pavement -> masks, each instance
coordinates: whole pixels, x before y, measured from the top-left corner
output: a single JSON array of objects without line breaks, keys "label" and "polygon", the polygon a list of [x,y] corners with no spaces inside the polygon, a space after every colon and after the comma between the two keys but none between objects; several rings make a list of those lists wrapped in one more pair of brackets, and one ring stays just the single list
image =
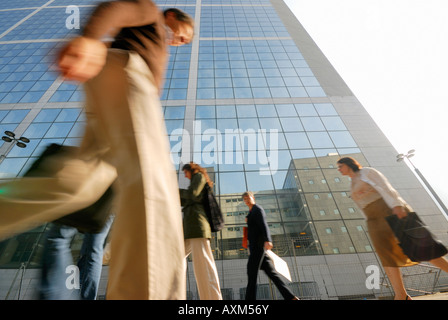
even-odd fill
[{"label": "pavement", "polygon": [[413,300],[448,300],[448,292],[443,292],[445,293],[437,293],[428,295],[418,296],[412,297]]}]

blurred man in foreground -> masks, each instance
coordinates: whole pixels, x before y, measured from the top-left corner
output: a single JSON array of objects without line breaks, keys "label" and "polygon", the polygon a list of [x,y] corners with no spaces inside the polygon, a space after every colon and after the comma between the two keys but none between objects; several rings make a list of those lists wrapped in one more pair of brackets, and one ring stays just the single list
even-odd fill
[{"label": "blurred man in foreground", "polygon": [[[170,158],[168,141],[161,111],[159,96],[168,57],[167,45],[182,45],[190,42],[193,37],[193,21],[189,16],[177,9],[168,9],[162,13],[152,1],[148,0],[114,1],[101,3],[93,12],[81,36],[74,39],[61,51],[58,63],[61,74],[68,80],[84,82],[86,98],[86,131],[79,151],[73,154],[56,157],[46,165],[53,167],[55,174],[47,178],[24,178],[0,185],[0,239],[6,238],[85,207],[95,202],[116,179],[117,182],[117,211],[111,238],[112,259],[110,263],[107,299],[185,299],[185,261],[180,204],[172,195],[178,192],[177,178]],[[105,37],[115,38],[109,50],[102,41]]]}]

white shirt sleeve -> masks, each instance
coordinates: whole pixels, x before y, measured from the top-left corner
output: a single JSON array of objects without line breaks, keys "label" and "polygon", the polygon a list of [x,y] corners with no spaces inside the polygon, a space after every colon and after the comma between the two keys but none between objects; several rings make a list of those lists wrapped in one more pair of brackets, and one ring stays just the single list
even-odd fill
[{"label": "white shirt sleeve", "polygon": [[391,208],[398,206],[407,206],[406,202],[402,199],[398,192],[394,189],[387,179],[382,173],[377,170],[373,168],[366,168],[361,168],[361,180],[365,181],[365,182],[370,184],[383,198],[387,205]]}]

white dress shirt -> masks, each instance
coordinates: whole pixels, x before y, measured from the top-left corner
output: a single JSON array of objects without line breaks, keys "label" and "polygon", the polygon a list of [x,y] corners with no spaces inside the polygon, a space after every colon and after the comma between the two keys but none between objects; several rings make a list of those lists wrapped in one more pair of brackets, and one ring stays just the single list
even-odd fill
[{"label": "white dress shirt", "polygon": [[352,180],[351,186],[352,198],[359,207],[364,208],[369,204],[377,200],[382,197],[386,203],[391,209],[397,206],[402,206],[406,207],[407,203],[403,200],[399,194],[392,186],[384,175],[376,169],[368,167],[360,168],[360,170]]}]

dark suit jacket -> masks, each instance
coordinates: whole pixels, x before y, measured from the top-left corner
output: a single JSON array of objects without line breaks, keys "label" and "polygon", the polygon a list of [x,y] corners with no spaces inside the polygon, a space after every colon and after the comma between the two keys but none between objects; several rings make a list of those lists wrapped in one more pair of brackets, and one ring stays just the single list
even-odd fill
[{"label": "dark suit jacket", "polygon": [[266,215],[263,208],[259,205],[255,204],[250,211],[247,217],[248,232],[248,236],[249,248],[253,249],[263,247],[265,241],[273,242],[270,233],[269,228],[266,222]]}]

